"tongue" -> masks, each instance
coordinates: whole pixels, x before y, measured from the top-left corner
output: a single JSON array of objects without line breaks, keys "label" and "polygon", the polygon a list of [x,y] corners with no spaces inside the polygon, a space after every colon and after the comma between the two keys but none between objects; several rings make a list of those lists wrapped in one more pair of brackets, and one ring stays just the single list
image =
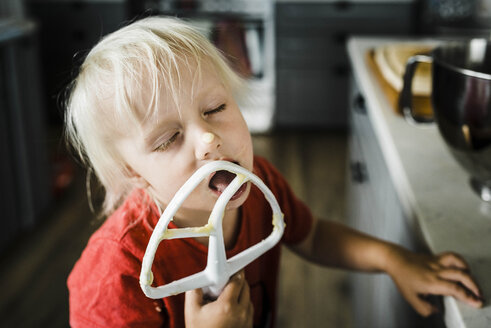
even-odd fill
[{"label": "tongue", "polygon": [[235,174],[224,170],[220,170],[222,171],[217,171],[210,181],[210,187],[220,192],[223,192],[226,188],[236,176]]}]

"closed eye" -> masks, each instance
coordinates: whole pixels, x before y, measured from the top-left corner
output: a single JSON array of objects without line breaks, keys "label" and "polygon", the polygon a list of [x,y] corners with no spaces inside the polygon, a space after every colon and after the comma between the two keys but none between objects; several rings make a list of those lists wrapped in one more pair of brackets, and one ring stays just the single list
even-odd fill
[{"label": "closed eye", "polygon": [[180,133],[181,132],[176,132],[176,133],[172,135],[169,139],[159,145],[158,147],[154,149],[154,151],[161,152],[167,150],[177,139]]},{"label": "closed eye", "polygon": [[221,105],[214,109],[204,112],[205,117],[206,116],[218,113],[224,111],[226,108],[226,104],[221,104]]}]

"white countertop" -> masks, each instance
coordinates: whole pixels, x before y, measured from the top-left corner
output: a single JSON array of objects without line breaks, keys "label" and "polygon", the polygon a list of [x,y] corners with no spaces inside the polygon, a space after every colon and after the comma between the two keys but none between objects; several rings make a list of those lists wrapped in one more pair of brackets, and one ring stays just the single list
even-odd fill
[{"label": "white countertop", "polygon": [[457,163],[448,150],[436,126],[420,127],[409,124],[400,116],[395,113],[378,84],[377,78],[371,72],[365,61],[365,51],[385,43],[404,41],[384,38],[354,37],[348,41],[348,50],[354,75],[367,104],[367,112],[373,126],[396,189],[407,216],[415,227],[419,227],[430,250],[435,253],[446,251],[454,251],[463,255],[469,263],[485,297],[485,306],[481,309],[475,309],[450,297],[444,297],[445,313],[445,321],[448,327],[463,327],[470,328],[491,327],[491,205],[482,201],[470,188],[468,175]]},{"label": "white countertop", "polygon": [[[369,4],[378,3],[411,3],[415,1],[416,0],[350,0],[346,1],[348,4],[355,3],[365,3]],[[279,3],[291,3],[298,4],[319,3],[338,3],[341,1],[337,0],[274,0],[274,2]]]}]

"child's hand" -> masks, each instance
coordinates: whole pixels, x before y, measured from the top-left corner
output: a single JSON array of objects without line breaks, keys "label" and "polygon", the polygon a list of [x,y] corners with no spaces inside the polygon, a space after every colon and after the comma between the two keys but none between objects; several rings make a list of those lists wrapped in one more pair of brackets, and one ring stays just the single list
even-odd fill
[{"label": "child's hand", "polygon": [[185,317],[186,327],[253,327],[253,306],[250,297],[250,290],[243,271],[240,271],[232,277],[221,293],[217,300],[208,303],[203,297],[202,289],[198,289],[186,292],[185,299]]},{"label": "child's hand", "polygon": [[395,282],[401,293],[417,312],[423,316],[428,316],[438,311],[437,307],[428,301],[427,296],[432,295],[443,295],[452,296],[475,307],[481,307],[483,303],[481,294],[477,285],[469,273],[469,268],[466,262],[458,255],[454,253],[443,253],[435,256],[423,254],[416,254],[405,250],[401,248],[396,247],[391,253],[388,258],[387,267],[387,272]]}]

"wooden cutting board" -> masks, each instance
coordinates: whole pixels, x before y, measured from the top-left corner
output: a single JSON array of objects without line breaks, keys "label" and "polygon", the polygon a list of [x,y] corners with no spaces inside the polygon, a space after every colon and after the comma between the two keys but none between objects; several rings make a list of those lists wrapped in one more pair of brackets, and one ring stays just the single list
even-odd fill
[{"label": "wooden cutting board", "polygon": [[[427,45],[415,44],[405,44],[390,44],[373,49],[367,53],[367,63],[379,82],[389,102],[396,113],[401,114],[401,111],[398,105],[399,95],[402,89],[402,80],[407,60],[414,55],[431,51],[431,47]],[[420,63],[415,73],[412,89],[413,91],[413,105],[415,114],[427,116],[433,114],[430,97],[431,93],[431,64],[425,63]]]}]

